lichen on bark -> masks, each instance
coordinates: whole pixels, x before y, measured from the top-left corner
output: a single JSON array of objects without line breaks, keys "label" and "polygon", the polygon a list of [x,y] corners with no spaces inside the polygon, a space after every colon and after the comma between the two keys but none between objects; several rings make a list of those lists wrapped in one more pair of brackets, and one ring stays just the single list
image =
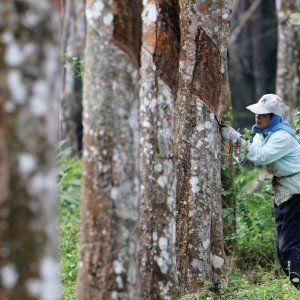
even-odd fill
[{"label": "lichen on bark", "polygon": [[141,58],[141,82],[139,112],[139,150],[139,175],[140,179],[139,200],[139,219],[141,254],[141,264],[140,268],[142,299],[174,299],[176,292],[175,232],[175,192],[176,178],[174,174],[173,148],[174,136],[173,128],[174,112],[174,104],[176,96],[178,75],[179,31],[179,24],[178,5],[176,1],[156,1],[148,0],[143,2],[144,6],[142,15],[143,27]]},{"label": "lichen on bark", "polygon": [[0,159],[0,212],[1,216],[0,233],[0,299],[11,299],[59,299],[58,246],[56,195],[57,174],[56,161],[57,125],[54,120],[58,118],[58,104],[59,82],[56,80],[59,74],[59,35],[60,29],[59,12],[53,2],[42,0],[37,3],[32,1],[9,1],[3,0],[0,6],[0,61],[2,73],[0,80],[0,129],[1,139],[0,150],[1,154]]},{"label": "lichen on bark", "polygon": [[78,278],[76,295],[77,299],[134,299],[139,298],[139,279],[137,265],[138,242],[137,233],[137,187],[136,168],[137,146],[136,128],[137,124],[138,73],[128,56],[113,43],[114,22],[113,7],[112,1],[93,0],[88,2],[86,7],[87,27],[87,35],[85,53],[85,71],[83,91],[84,144],[83,157],[83,188],[82,221],[80,235],[80,252]]},{"label": "lichen on bark", "polygon": [[[181,48],[179,66],[179,88],[175,108],[175,134],[177,187],[176,204],[178,214],[176,220],[177,229],[176,238],[176,258],[177,262],[179,290],[180,294],[196,292],[206,280],[212,280],[219,289],[220,275],[224,269],[225,256],[223,242],[220,189],[221,185],[220,174],[220,138],[219,129],[213,113],[219,113],[221,101],[220,94],[225,74],[225,68],[231,9],[229,1],[182,1],[180,3]],[[211,80],[209,88],[205,87],[207,79]],[[204,69],[206,76],[201,76]]]}]

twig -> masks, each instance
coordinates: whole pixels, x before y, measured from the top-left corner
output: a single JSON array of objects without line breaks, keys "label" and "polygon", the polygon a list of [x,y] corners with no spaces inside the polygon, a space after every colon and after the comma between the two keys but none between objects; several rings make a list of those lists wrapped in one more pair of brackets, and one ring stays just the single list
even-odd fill
[{"label": "twig", "polygon": [[229,40],[229,44],[232,45],[237,39],[239,34],[244,26],[248,21],[251,17],[260,4],[261,2],[261,0],[255,0],[251,5],[248,10],[247,10],[239,21],[235,28],[234,28],[232,32]]}]

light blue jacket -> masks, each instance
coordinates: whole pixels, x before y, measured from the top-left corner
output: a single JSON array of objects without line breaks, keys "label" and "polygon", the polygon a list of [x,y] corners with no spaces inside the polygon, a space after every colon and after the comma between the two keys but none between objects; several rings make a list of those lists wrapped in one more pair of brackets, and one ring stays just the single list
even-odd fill
[{"label": "light blue jacket", "polygon": [[265,138],[260,134],[255,135],[252,143],[241,139],[239,148],[240,152],[240,158],[242,162],[246,160],[250,161],[256,166],[265,166],[266,170],[271,174],[274,175],[272,181],[276,205],[278,205],[290,199],[293,194],[300,194],[300,144],[292,135],[282,130],[274,132],[269,132]]}]

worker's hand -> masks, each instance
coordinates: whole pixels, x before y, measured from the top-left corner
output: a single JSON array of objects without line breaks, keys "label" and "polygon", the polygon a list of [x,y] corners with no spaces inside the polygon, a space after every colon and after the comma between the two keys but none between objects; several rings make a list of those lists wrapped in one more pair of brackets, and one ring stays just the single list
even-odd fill
[{"label": "worker's hand", "polygon": [[227,140],[234,144],[236,144],[238,140],[242,135],[240,133],[230,126],[226,126],[226,127],[221,128],[221,133],[224,140]]}]

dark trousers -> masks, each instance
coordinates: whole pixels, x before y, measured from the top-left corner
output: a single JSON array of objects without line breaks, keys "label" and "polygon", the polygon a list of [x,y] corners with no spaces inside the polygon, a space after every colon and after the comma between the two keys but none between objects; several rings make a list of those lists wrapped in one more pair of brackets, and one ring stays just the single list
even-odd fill
[{"label": "dark trousers", "polygon": [[295,194],[292,198],[278,206],[274,203],[275,211],[276,239],[276,245],[278,258],[281,265],[286,274],[290,279],[293,285],[300,289],[300,221],[300,194]]}]

